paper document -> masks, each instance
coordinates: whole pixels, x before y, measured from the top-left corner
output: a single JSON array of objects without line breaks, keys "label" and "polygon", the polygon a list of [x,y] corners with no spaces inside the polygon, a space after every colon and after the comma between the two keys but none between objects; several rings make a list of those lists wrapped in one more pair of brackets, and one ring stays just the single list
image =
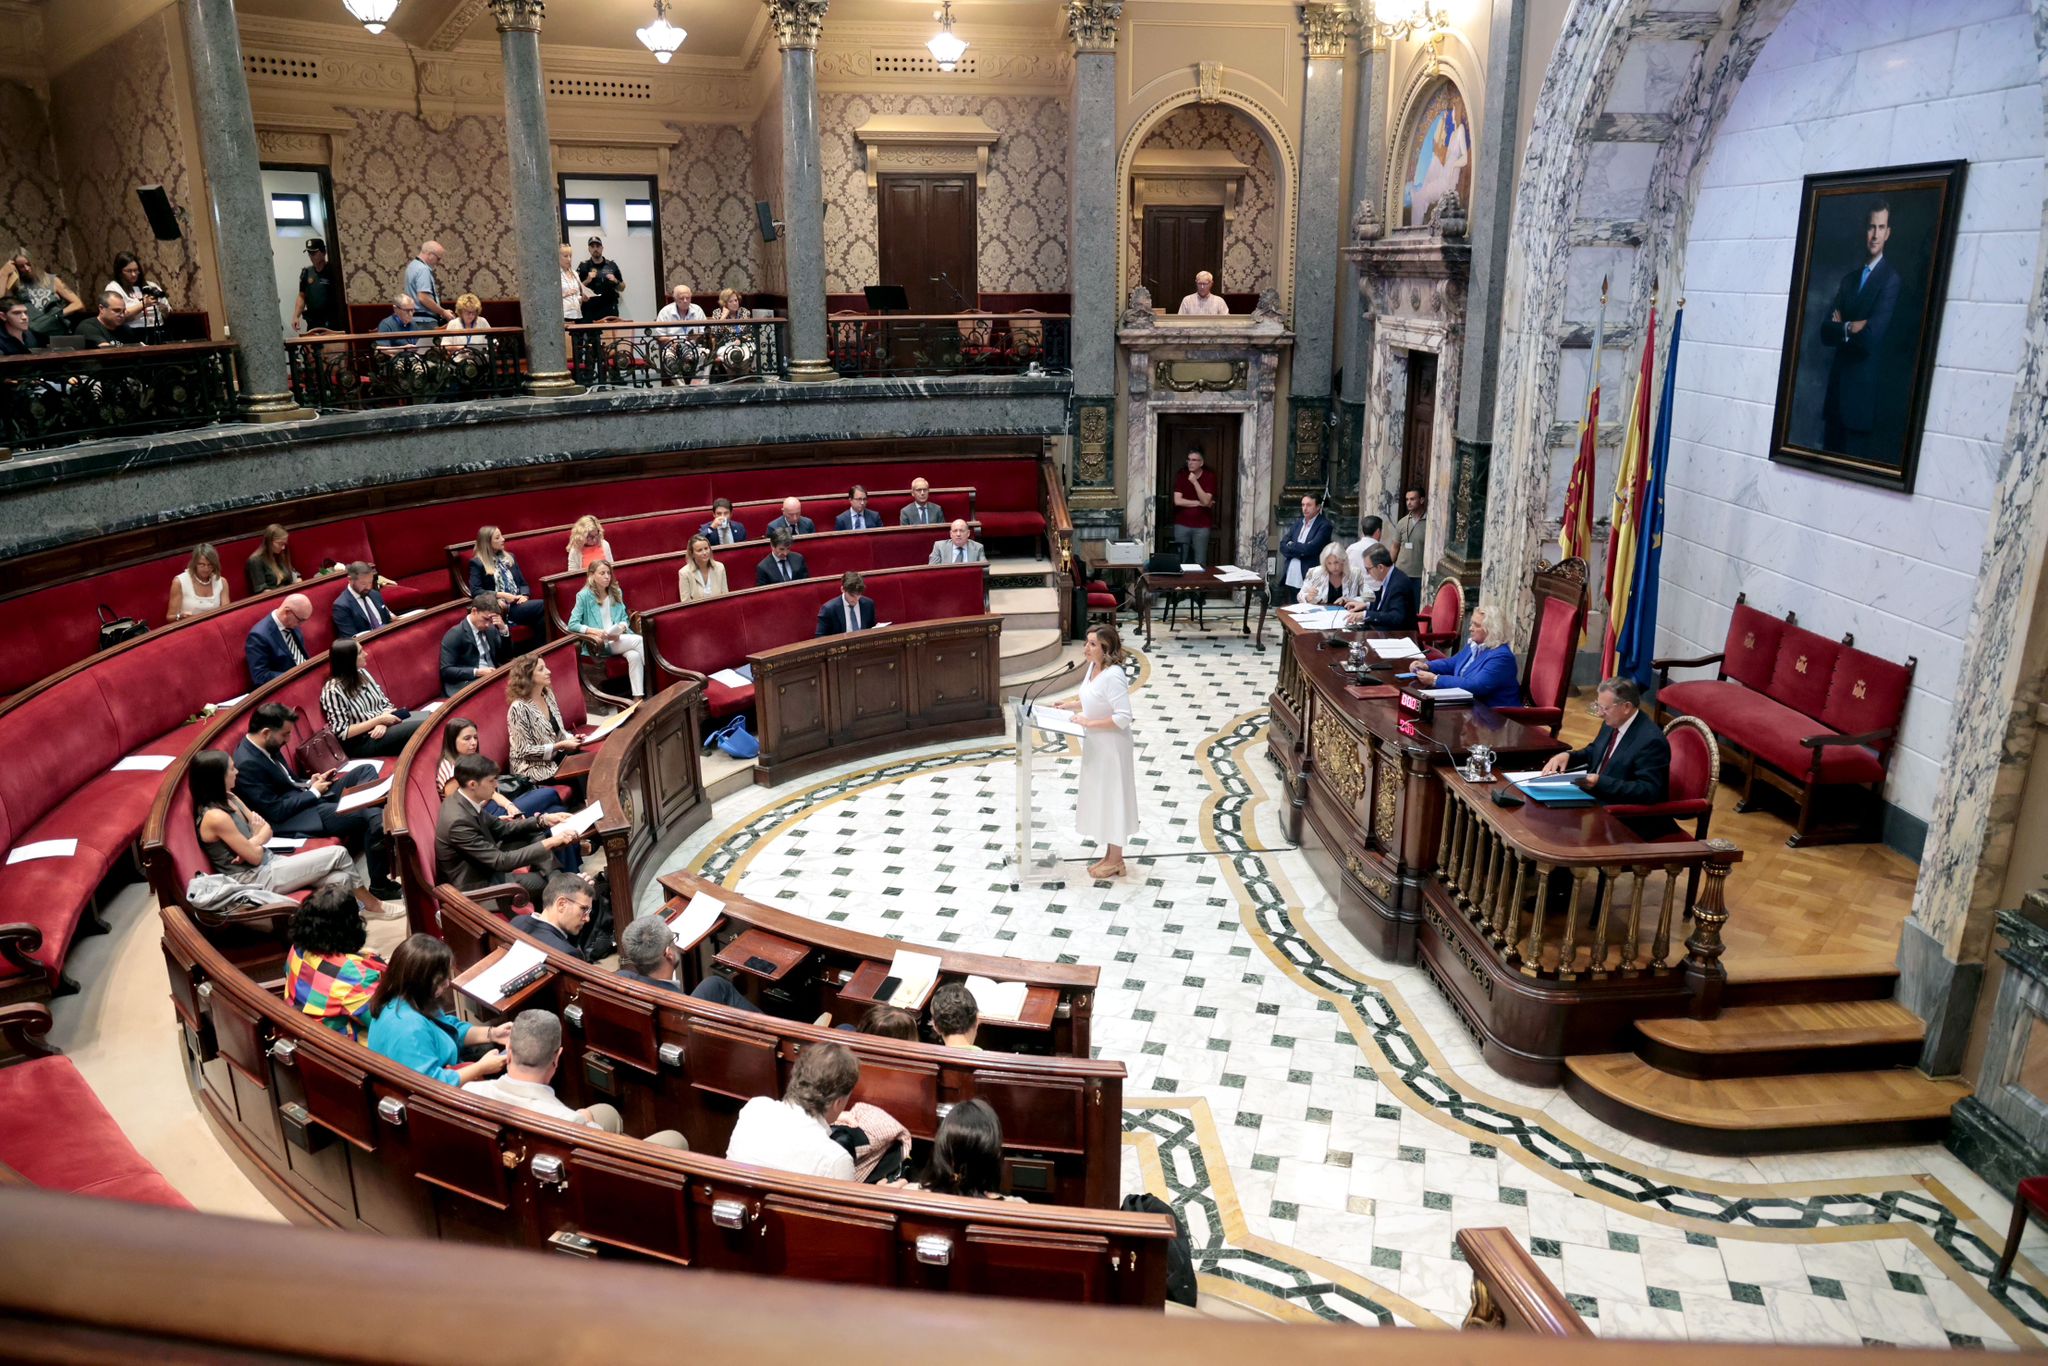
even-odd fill
[{"label": "paper document", "polygon": [[1500,776],[1509,782],[1518,784],[1533,781],[1542,780],[1545,776],[1541,770],[1530,770],[1528,771],[1504,772]]},{"label": "paper document", "polygon": [[1297,602],[1288,604],[1280,608],[1281,612],[1297,616],[1302,616],[1320,613],[1324,610],[1319,604],[1313,604]]},{"label": "paper document", "polygon": [[898,979],[899,985],[886,1004],[914,1011],[920,1009],[936,982],[942,961],[938,955],[926,954],[900,948],[891,960],[888,976]]},{"label": "paper document", "polygon": [[1423,658],[1425,653],[1412,640],[1402,638],[1398,639],[1376,639],[1368,642],[1368,648],[1375,654],[1385,659],[1392,660]]},{"label": "paper document", "polygon": [[245,693],[211,704],[212,710],[217,711],[227,709],[246,699],[249,694]]},{"label": "paper document", "polygon": [[1029,988],[1024,982],[998,982],[985,977],[969,975],[964,982],[973,998],[980,1016],[985,1019],[1012,1021],[1021,1019]]},{"label": "paper document", "polygon": [[345,812],[376,803],[386,795],[391,787],[393,779],[387,778],[369,787],[345,792],[337,805],[337,810]]},{"label": "paper document", "polygon": [[552,828],[551,833],[557,833],[566,830],[579,836],[593,828],[603,815],[602,802],[593,802]]},{"label": "paper document", "polygon": [[496,1004],[505,994],[505,983],[545,962],[545,952],[537,946],[526,942],[515,942],[508,947],[503,957],[465,982],[456,983],[464,993],[485,1004]]},{"label": "paper document", "polygon": [[1030,724],[1039,730],[1078,736],[1085,732],[1076,715],[1049,705],[1040,705],[1033,708],[1029,717]]},{"label": "paper document", "polygon": [[1261,576],[1253,571],[1234,564],[1219,567],[1215,572],[1221,581],[1234,583],[1239,582],[1260,582]]},{"label": "paper document", "polygon": [[893,621],[879,621],[870,629],[879,630],[893,626]]},{"label": "paper document", "polygon": [[307,837],[274,836],[263,846],[270,850],[287,853],[301,849],[307,842]]},{"label": "paper document", "polygon": [[1299,560],[1290,559],[1284,581],[1287,586],[1298,589],[1303,581],[1303,571]]},{"label": "paper document", "polygon": [[132,755],[122,759],[113,766],[113,771],[162,772],[174,762],[174,756],[158,755]]},{"label": "paper document", "polygon": [[1323,631],[1347,629],[1348,613],[1341,607],[1326,608],[1316,607],[1307,611],[1295,613],[1297,622],[1303,629]]},{"label": "paper document", "polygon": [[1201,574],[1206,572],[1206,567],[1200,564],[1183,562],[1180,566],[1180,572],[1184,574]]},{"label": "paper document", "polygon": [[424,713],[430,714],[440,708],[443,704],[443,699],[435,699],[424,704],[415,710]]},{"label": "paper document", "polygon": [[751,677],[739,670],[727,668],[719,670],[710,675],[711,679],[732,689],[751,685]]},{"label": "paper document", "polygon": [[1422,696],[1438,701],[1452,702],[1472,700],[1474,695],[1468,690],[1460,687],[1436,687],[1419,689]]},{"label": "paper document", "polygon": [[639,704],[635,701],[626,707],[601,721],[594,724],[584,736],[586,742],[600,740],[632,716]]},{"label": "paper document", "polygon": [[395,615],[395,619],[400,621],[410,619],[423,614],[428,609],[422,608],[417,609],[412,609]]},{"label": "paper document", "polygon": [[692,949],[711,931],[722,916],[724,904],[707,893],[700,891],[695,893],[686,907],[670,924],[671,933],[679,950],[686,952]]},{"label": "paper document", "polygon": [[9,854],[6,861],[8,865],[36,860],[75,856],[79,842],[74,838],[39,841],[15,847]]}]

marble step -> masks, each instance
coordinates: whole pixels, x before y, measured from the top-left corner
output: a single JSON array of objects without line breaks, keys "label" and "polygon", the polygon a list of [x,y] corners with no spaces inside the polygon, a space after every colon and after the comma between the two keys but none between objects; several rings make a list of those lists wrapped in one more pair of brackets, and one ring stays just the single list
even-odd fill
[{"label": "marble step", "polygon": [[1054,564],[1049,559],[1025,557],[1000,557],[989,562],[989,580],[992,592],[1004,589],[1054,585]]},{"label": "marble step", "polygon": [[1057,628],[1026,628],[1013,631],[1007,628],[1002,632],[1000,670],[1004,678],[1030,670],[1040,670],[1040,666],[1061,658],[1066,644]]},{"label": "marble step", "polygon": [[1637,1021],[1637,1055],[1661,1070],[1696,1079],[1854,1071],[1913,1065],[1921,1053],[1926,1027],[1919,1018],[1893,1001],[1849,1000],[1746,1006],[1725,1009],[1714,1019],[1675,1018]]},{"label": "marble step", "polygon": [[1000,681],[1001,695],[1006,699],[1018,697],[1028,690],[1033,690],[1033,698],[1060,698],[1072,694],[1079,684],[1080,672],[1076,669],[1058,682],[1039,689],[1040,684],[1083,660],[1083,648],[1080,643],[1068,642],[1056,657],[1027,667],[1013,667],[1006,659]]},{"label": "marble step", "polygon": [[714,748],[710,754],[702,757],[701,768],[707,800],[713,802],[752,786],[757,763],[755,759],[737,760]]},{"label": "marble step", "polygon": [[1059,596],[1055,589],[1048,587],[1028,588],[995,588],[990,590],[988,610],[1003,617],[1002,628],[1006,635],[1017,630],[1057,629],[1060,623]]}]

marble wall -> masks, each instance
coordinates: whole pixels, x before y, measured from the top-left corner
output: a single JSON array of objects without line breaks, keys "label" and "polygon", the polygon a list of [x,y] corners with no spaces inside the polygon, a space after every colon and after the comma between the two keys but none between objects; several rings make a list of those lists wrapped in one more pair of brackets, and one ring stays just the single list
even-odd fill
[{"label": "marble wall", "polygon": [[[1254,293],[1277,288],[1277,245],[1279,241],[1279,194],[1273,155],[1263,135],[1248,117],[1227,105],[1188,105],[1169,114],[1147,135],[1141,149],[1225,150],[1248,168],[1238,209],[1225,231],[1224,258],[1217,283],[1217,291]],[[1139,242],[1135,234],[1127,234],[1126,275],[1131,281],[1139,280]],[[1154,303],[1169,308],[1176,306],[1177,298]]]},{"label": "marble wall", "polygon": [[447,300],[467,291],[489,299],[516,294],[516,233],[503,118],[473,116],[426,118],[386,110],[358,108],[338,111],[354,120],[355,129],[336,137],[332,174],[337,196],[336,219],[350,299],[358,303],[387,299],[400,288],[405,266],[426,240],[438,240],[448,251],[436,274]]},{"label": "marble wall", "polygon": [[660,292],[665,301],[667,284],[688,282],[709,311],[719,288],[755,289],[760,278],[759,239],[753,205],[754,127],[710,124],[668,125],[679,139],[670,152],[659,211],[665,285]]},{"label": "marble wall", "polygon": [[1067,113],[1064,98],[1048,96],[909,95],[877,92],[819,94],[827,279],[829,292],[855,292],[877,280],[876,199],[867,185],[864,153],[853,131],[874,114],[979,116],[1002,135],[990,153],[986,186],[978,192],[978,288],[984,292],[1066,291],[1067,287]]},{"label": "marble wall", "polygon": [[65,198],[59,175],[46,98],[36,90],[15,81],[0,81],[0,125],[9,131],[0,141],[0,252],[10,253],[25,245],[39,267],[56,270],[76,290],[85,291],[105,282],[97,279],[88,284],[73,278],[79,271],[66,230]]},{"label": "marble wall", "polygon": [[[1719,650],[1737,591],[1768,611],[1797,610],[1802,625],[1832,637],[1853,630],[1858,646],[1887,657],[1920,660],[1887,793],[1892,803],[1923,819],[1930,816],[1945,748],[2037,264],[2043,185],[2043,107],[2027,0],[1982,0],[1955,8],[1800,0],[1771,36],[1730,108],[1705,161],[1684,256],[1685,331],[1678,375],[1659,629],[1659,652],[1688,655]],[[1802,175],[1955,158],[1971,161],[1914,496],[1905,496],[1771,463],[1767,457]]]}]

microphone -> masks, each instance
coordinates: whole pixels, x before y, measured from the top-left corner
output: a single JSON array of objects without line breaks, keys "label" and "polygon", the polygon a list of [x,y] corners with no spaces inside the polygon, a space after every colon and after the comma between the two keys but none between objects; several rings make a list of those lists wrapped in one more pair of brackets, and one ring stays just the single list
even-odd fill
[{"label": "microphone", "polygon": [[957,308],[963,311],[969,311],[967,303],[964,297],[945,272],[941,270],[932,282],[944,282],[952,296]]},{"label": "microphone", "polygon": [[1032,698],[1034,690],[1041,689],[1046,685],[1079,670],[1082,666],[1081,662],[1077,661],[1068,665],[1060,671],[1028,686],[1022,700],[1022,710],[1027,717],[1032,713]]}]

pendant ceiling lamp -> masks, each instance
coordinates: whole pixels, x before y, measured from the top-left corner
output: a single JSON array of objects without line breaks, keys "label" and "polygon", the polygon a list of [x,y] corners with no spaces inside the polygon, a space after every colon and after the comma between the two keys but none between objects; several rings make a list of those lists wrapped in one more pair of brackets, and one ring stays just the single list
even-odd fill
[{"label": "pendant ceiling lamp", "polygon": [[685,30],[670,23],[667,16],[668,0],[654,0],[655,18],[653,23],[636,31],[636,36],[652,53],[659,64],[667,64],[688,35]]},{"label": "pendant ceiling lamp", "polygon": [[343,0],[344,9],[372,35],[377,35],[382,33],[398,7],[400,0]]},{"label": "pendant ceiling lamp", "polygon": [[950,0],[944,0],[942,9],[934,13],[934,18],[940,21],[941,30],[929,40],[926,45],[940,71],[949,73],[954,72],[968,45],[953,32],[953,19]]}]

